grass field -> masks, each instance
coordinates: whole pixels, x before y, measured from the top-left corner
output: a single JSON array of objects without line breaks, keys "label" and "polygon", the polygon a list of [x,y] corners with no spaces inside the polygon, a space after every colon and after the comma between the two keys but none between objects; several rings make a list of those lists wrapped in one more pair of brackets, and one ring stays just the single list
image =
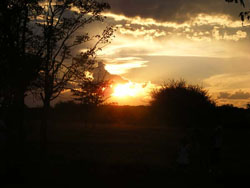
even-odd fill
[{"label": "grass field", "polygon": [[[32,126],[31,132],[26,147],[20,155],[25,157],[10,170],[8,178],[9,187],[21,184],[27,187],[46,187],[49,185],[52,187],[72,187],[89,184],[93,186],[124,187],[132,187],[130,186],[143,187],[147,186],[154,187],[160,187],[161,184],[173,187],[181,187],[185,186],[196,187],[221,187],[225,182],[225,178],[232,177],[236,180],[237,178],[247,176],[250,164],[248,146],[250,142],[249,130],[224,130],[224,136],[223,151],[221,168],[222,174],[215,176],[208,173],[209,165],[207,162],[209,156],[203,153],[201,160],[196,157],[199,155],[191,155],[191,163],[189,168],[184,171],[178,168],[176,161],[180,140],[186,135],[187,131],[175,128],[159,127],[155,125],[150,126],[117,124],[111,125],[100,125],[85,127],[79,123],[64,122],[62,123],[50,123],[48,134],[48,149],[46,162],[41,165],[39,158],[39,127]],[[203,150],[208,153],[205,145]]]}]

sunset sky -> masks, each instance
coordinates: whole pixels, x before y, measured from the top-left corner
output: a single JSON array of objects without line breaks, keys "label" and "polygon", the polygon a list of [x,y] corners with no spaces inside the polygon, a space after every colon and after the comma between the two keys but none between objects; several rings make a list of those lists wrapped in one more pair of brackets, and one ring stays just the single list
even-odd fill
[{"label": "sunset sky", "polygon": [[[190,1],[184,0],[104,0],[111,5],[111,9],[102,14],[108,18],[103,23],[97,22],[86,28],[93,34],[100,32],[108,25],[112,25],[116,27],[115,37],[110,44],[105,46],[102,50],[98,52],[98,59],[105,63],[105,67],[108,78],[115,81],[112,88],[111,96],[108,102],[116,102],[121,105],[147,105],[150,100],[150,91],[155,88],[168,81],[174,79],[185,79],[188,83],[201,85],[209,91],[209,93],[219,105],[226,104],[233,104],[239,107],[245,107],[250,100],[250,55],[249,51],[250,37],[250,22],[246,21],[242,23],[239,17],[239,12],[250,9],[250,0],[247,0],[245,9],[239,4],[227,3],[223,0],[194,0]],[[86,44],[78,47],[74,52],[76,54],[86,49]],[[69,94],[65,93],[56,101],[67,99]]]},{"label": "sunset sky", "polygon": [[[246,21],[243,26],[238,14],[244,9],[238,4],[228,4],[223,0],[194,0],[190,1],[184,0],[108,0],[112,8],[104,15],[108,17],[107,23],[115,25],[118,29],[115,34],[116,38],[99,53],[99,58],[104,60],[106,64],[106,69],[109,73],[119,75],[126,80],[130,81],[132,87],[138,87],[145,90],[138,95],[116,100],[121,104],[146,104],[149,92],[153,87],[169,80],[182,78],[193,84],[199,84],[209,90],[209,92],[216,100],[218,104],[223,104],[228,103],[243,107],[246,103],[250,101],[250,70],[249,35],[250,27]],[[245,3],[250,6],[250,0]]]}]

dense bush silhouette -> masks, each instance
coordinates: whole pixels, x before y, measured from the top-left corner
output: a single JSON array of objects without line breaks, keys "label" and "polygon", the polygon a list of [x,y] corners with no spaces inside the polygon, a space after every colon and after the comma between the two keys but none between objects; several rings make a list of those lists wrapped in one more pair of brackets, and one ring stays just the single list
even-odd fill
[{"label": "dense bush silhouette", "polygon": [[209,122],[212,118],[215,106],[215,103],[208,94],[207,91],[198,85],[192,85],[188,84],[183,80],[175,81],[173,80],[166,84],[165,84],[159,89],[154,90],[151,95],[152,95],[151,107],[155,117],[163,123],[183,125],[192,126],[190,125],[204,124]]}]

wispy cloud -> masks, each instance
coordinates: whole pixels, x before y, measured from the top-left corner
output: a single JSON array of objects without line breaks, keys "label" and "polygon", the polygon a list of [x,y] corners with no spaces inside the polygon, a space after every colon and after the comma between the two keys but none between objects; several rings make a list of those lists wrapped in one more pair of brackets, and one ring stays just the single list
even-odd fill
[{"label": "wispy cloud", "polygon": [[250,81],[250,72],[239,72],[241,73],[236,73],[224,74],[216,75],[204,80],[205,85],[207,85],[206,89],[207,88],[215,99],[219,105],[228,104],[232,104],[236,106],[243,107],[245,107],[248,102],[249,102],[250,98],[250,89],[249,85]]},{"label": "wispy cloud", "polygon": [[250,78],[250,72],[242,72],[238,73],[231,73],[216,75],[211,77],[204,80],[204,82],[208,87],[209,89],[214,91],[237,90],[244,88],[249,88]]},{"label": "wispy cloud", "polygon": [[119,61],[118,59],[117,63],[113,63],[111,64],[107,63],[105,67],[108,72],[112,74],[114,74],[121,75],[126,73],[130,70],[132,69],[146,67],[146,63],[149,61],[135,60],[126,60],[125,63],[123,59],[123,61]]},{"label": "wispy cloud", "polygon": [[109,18],[113,18],[115,22],[116,21],[126,21],[127,23],[137,25],[149,27],[150,26],[165,27],[180,28],[189,27],[189,24],[186,23],[180,24],[173,22],[160,22],[152,18],[142,18],[139,16],[133,17],[129,17],[122,15],[111,13],[104,13],[103,15]]},{"label": "wispy cloud", "polygon": [[[163,22],[158,21],[152,18],[143,18],[139,16],[131,17],[129,17],[122,15],[111,13],[104,13],[103,15],[109,18],[111,18],[118,22],[122,21],[126,21],[127,24],[143,26],[148,27],[156,26],[158,27],[173,28],[177,29],[184,28],[189,28],[195,26],[202,26],[206,25],[215,26],[220,26],[230,28],[238,28],[242,27],[242,22],[239,20],[233,20],[231,16],[223,14],[217,14],[210,15],[212,14],[206,14],[202,13],[197,15],[198,16],[193,17],[189,20],[185,21],[184,23],[172,22],[167,21]],[[250,25],[249,24],[248,22],[244,24],[245,27]]]},{"label": "wispy cloud", "polygon": [[239,100],[244,99],[242,100],[246,99],[250,99],[250,92],[246,92],[241,90],[237,91],[236,91],[232,93],[228,92],[220,92],[218,98],[219,99],[234,99]]},{"label": "wispy cloud", "polygon": [[[155,14],[150,14],[147,12],[133,12],[115,11],[103,14],[108,17],[108,21],[118,27],[116,34],[116,39],[108,46],[99,53],[100,57],[106,59],[106,68],[110,73],[126,76],[130,76],[135,80],[138,75],[142,75],[145,82],[149,80],[155,81],[153,76],[148,76],[151,70],[150,66],[157,64],[156,60],[161,62],[161,66],[156,66],[153,74],[157,79],[166,78],[169,76],[175,77],[184,75],[186,79],[199,81],[205,85],[221,105],[227,102],[234,101],[234,104],[241,105],[248,99],[241,99],[241,104],[237,101],[236,97],[244,97],[250,91],[250,75],[248,66],[249,48],[249,33],[250,24],[245,22],[243,27],[242,22],[226,12],[221,10],[221,3],[215,0],[208,5],[207,1],[199,0],[195,0],[190,3],[193,9],[182,6],[182,2],[177,6],[172,8],[180,11],[171,11],[168,7],[168,11],[165,16],[159,17]],[[184,57],[190,57],[198,59],[207,58],[206,65],[199,65],[199,63],[195,63],[196,69],[190,68],[192,61],[189,65],[175,59],[171,59],[171,66],[166,62],[169,56],[186,58]],[[171,1],[156,0],[161,5],[171,4],[176,5],[179,4]],[[112,0],[113,4],[121,2],[125,5],[131,1]],[[162,10],[160,6],[156,6],[151,9]],[[233,62],[231,58],[235,58],[239,65]],[[190,76],[194,69],[196,76]],[[161,76],[157,75],[157,69],[161,72]],[[148,4],[154,2],[150,0],[144,3]],[[213,58],[216,58],[216,65],[214,65]],[[141,73],[147,68],[148,73]],[[207,66],[207,71],[201,68]],[[162,75],[166,69],[166,76]],[[245,91],[245,95],[238,92]],[[244,70],[238,67],[246,67]],[[135,0],[132,4],[137,4]],[[210,10],[206,11],[207,6]],[[228,94],[228,97],[222,97]],[[166,15],[169,14],[169,19]],[[157,5],[157,3],[152,4]]]}]

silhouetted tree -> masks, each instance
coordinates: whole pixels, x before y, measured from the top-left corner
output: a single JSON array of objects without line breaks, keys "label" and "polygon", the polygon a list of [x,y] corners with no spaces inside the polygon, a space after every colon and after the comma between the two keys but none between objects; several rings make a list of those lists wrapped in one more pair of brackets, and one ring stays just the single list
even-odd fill
[{"label": "silhouetted tree", "polygon": [[72,89],[73,95],[75,96],[75,100],[79,102],[84,105],[88,105],[97,106],[101,104],[106,100],[105,93],[105,89],[110,86],[108,81],[97,81],[89,79],[88,81],[85,81],[76,85],[80,88],[76,89]]},{"label": "silhouetted tree", "polygon": [[38,0],[2,0],[0,4],[0,52],[0,107],[5,108],[4,112],[7,111],[10,117],[8,123],[14,126],[11,128],[18,128],[21,137],[22,133],[24,102],[25,95],[28,89],[30,88],[32,81],[36,79],[43,59],[37,55],[37,50],[36,45],[38,40],[33,28],[34,24],[31,22],[41,13],[41,8],[39,5]]},{"label": "silhouetted tree", "polygon": [[0,6],[0,51],[1,49],[0,58],[0,67],[1,99],[0,101],[2,106],[9,106],[15,103],[20,103],[19,98],[23,100],[25,91],[26,91],[32,80],[34,80],[37,75],[39,68],[39,62],[41,62],[36,55],[34,46],[35,44],[36,37],[32,29],[31,20],[37,16],[41,10],[39,4],[38,6],[38,1],[24,0],[20,1],[12,0],[2,0]]},{"label": "silhouetted tree", "polygon": [[[110,83],[110,81],[105,79],[105,73],[99,72],[97,69],[100,67],[95,67],[96,65],[96,61],[94,60],[90,61],[92,62],[85,63],[87,62],[83,63],[82,62],[86,61],[84,57],[80,55],[76,57],[75,56],[74,61],[78,62],[77,64],[82,64],[78,69],[78,74],[74,75],[74,82],[75,87],[71,89],[71,91],[75,97],[74,99],[82,104],[82,105],[97,106],[103,103],[107,98],[107,96],[105,96],[106,91],[109,87]],[[99,61],[98,66],[102,65],[104,64],[100,62]]]},{"label": "silhouetted tree", "polygon": [[[84,66],[81,66],[81,70],[80,72],[78,68],[78,73],[75,77],[74,82],[75,87],[71,89],[72,94],[73,92],[74,100],[78,103],[80,103],[82,107],[81,114],[84,118],[84,124],[87,125],[89,118],[93,116],[93,112],[96,111],[98,106],[102,104],[108,99],[108,95],[107,92],[109,89],[110,85],[110,81],[105,78],[106,76],[102,69],[100,70],[100,65],[103,66],[103,63],[101,62],[98,63],[98,67],[96,67],[95,60],[93,61],[95,62],[88,63],[84,63]],[[84,61],[84,59],[81,55],[74,58],[75,61]]]},{"label": "silhouetted tree", "polygon": [[105,102],[105,100],[109,97],[105,96],[105,91],[109,86],[109,82],[104,80],[103,81],[99,81],[88,78],[90,79],[86,80],[85,80],[77,85],[77,89],[73,89],[71,90],[74,96],[74,100],[80,103],[82,107],[80,114],[84,117],[84,123],[86,127],[90,119],[92,119],[92,122],[94,126],[95,120],[95,112],[97,111],[97,107]]},{"label": "silhouetted tree", "polygon": [[[50,102],[60,95],[61,92],[63,91],[74,74],[78,74],[78,68],[84,63],[91,63],[90,58],[95,56],[95,52],[100,48],[99,44],[105,44],[109,42],[109,38],[113,35],[113,27],[107,27],[101,35],[91,36],[86,31],[82,30],[80,34],[79,30],[85,28],[90,24],[96,21],[104,22],[104,17],[100,15],[103,10],[110,8],[107,3],[101,3],[95,0],[58,0],[54,1],[50,0],[42,1],[44,7],[43,8],[42,21],[37,19],[37,22],[40,27],[43,34],[42,49],[41,53],[43,54],[44,60],[43,68],[40,74],[38,85],[40,89],[40,95],[44,104],[45,108],[49,108]],[[95,44],[85,52],[80,55],[85,57],[85,61],[80,65],[78,61],[71,60],[74,47],[92,40]],[[98,40],[96,42],[92,39]]]},{"label": "silhouetted tree", "polygon": [[[87,63],[92,63],[91,58],[94,58],[96,51],[103,47],[103,45],[107,44],[114,31],[112,27],[106,27],[100,35],[90,36],[87,32],[85,28],[90,24],[97,21],[103,22],[105,18],[100,14],[105,10],[110,8],[109,4],[93,0],[44,0],[39,2],[43,8],[42,14],[35,20],[38,27],[37,28],[41,36],[41,41],[39,46],[40,50],[40,53],[44,60],[41,71],[39,73],[39,77],[36,83],[36,92],[39,93],[44,105],[44,112],[42,120],[41,134],[43,142],[45,143],[47,139],[46,138],[48,113],[50,106],[50,102],[59,96],[63,90],[67,89],[69,84],[72,80],[74,75],[80,74],[79,71],[80,67]],[[80,63],[77,61],[72,60],[72,50],[78,45],[92,41],[95,44],[80,54],[85,60]]]},{"label": "silhouetted tree", "polygon": [[173,80],[166,84],[165,84],[159,89],[154,90],[151,95],[152,97],[151,106],[157,118],[162,121],[169,123],[179,124],[186,125],[191,125],[200,124],[200,126],[208,122],[211,114],[210,113],[215,106],[214,102],[208,94],[206,90],[201,87],[197,85],[191,85],[187,84],[184,80],[176,81]]}]

